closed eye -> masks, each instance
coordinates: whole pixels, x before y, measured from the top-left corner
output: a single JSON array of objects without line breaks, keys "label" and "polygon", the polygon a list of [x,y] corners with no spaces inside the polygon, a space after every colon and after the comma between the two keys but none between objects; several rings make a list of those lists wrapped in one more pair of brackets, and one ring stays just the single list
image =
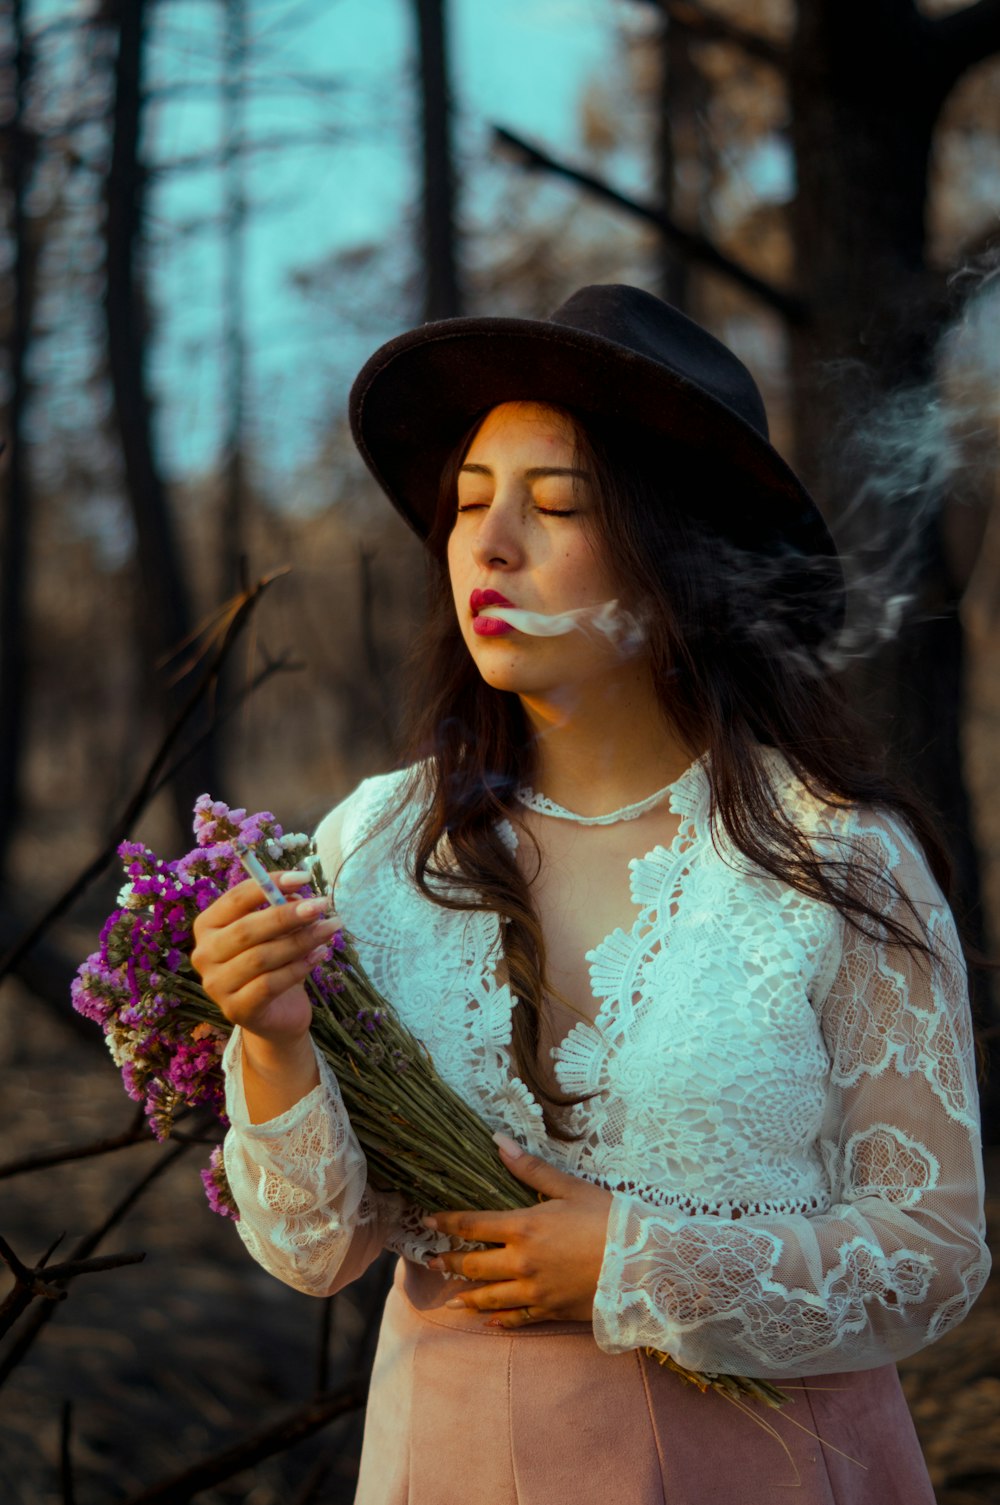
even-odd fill
[{"label": "closed eye", "polygon": [[[543,516],[567,517],[577,515],[579,508],[559,508],[536,505],[535,510]],[[492,504],[486,501],[476,502],[459,503],[456,508],[456,512],[460,514],[476,510],[486,510]]]}]

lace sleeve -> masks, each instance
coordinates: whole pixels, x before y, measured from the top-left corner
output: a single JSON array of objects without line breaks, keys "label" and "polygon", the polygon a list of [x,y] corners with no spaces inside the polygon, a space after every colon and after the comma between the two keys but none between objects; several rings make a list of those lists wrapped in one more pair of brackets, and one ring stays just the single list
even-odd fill
[{"label": "lace sleeve", "polygon": [[631,1195],[615,1194],[594,1315],[596,1341],[610,1353],[648,1345],[666,1350],[686,1366],[703,1370],[786,1376],[871,1368],[914,1352],[960,1322],[981,1290],[990,1264],[984,1241],[982,1168],[972,1040],[964,968],[952,918],[913,839],[896,823],[870,812],[853,818],[853,835],[866,872],[874,874],[869,895],[878,912],[914,929],[914,910],[926,930],[933,961],[883,937],[870,940],[846,924],[839,967],[826,997],[817,1004],[831,1064],[826,1114],[819,1139],[834,1202],[825,1214],[726,1219],[667,1212]]},{"label": "lace sleeve", "polygon": [[304,1293],[327,1297],[359,1277],[384,1246],[416,1261],[449,1247],[448,1240],[421,1227],[419,1211],[398,1195],[378,1193],[366,1186],[366,1161],[352,1129],[333,1073],[317,1051],[321,1081],[315,1089],[279,1117],[257,1125],[250,1121],[243,1095],[241,1041],[236,1029],[224,1056],[229,1127],[224,1148],[226,1171],[240,1214],[237,1229],[251,1256],[271,1274]]}]

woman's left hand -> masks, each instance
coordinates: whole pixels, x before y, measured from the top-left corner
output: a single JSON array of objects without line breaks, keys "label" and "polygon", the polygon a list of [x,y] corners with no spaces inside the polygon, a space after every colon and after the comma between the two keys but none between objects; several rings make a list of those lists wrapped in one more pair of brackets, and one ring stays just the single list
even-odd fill
[{"label": "woman's left hand", "polygon": [[479,1251],[447,1253],[427,1261],[430,1268],[450,1272],[482,1284],[454,1296],[447,1305],[490,1314],[489,1326],[513,1328],[549,1319],[590,1321],[604,1253],[612,1193],[587,1181],[565,1173],[524,1152],[505,1136],[496,1136],[503,1161],[512,1174],[547,1198],[536,1207],[509,1212],[446,1211],[424,1219],[425,1225],[455,1238],[499,1246]]}]

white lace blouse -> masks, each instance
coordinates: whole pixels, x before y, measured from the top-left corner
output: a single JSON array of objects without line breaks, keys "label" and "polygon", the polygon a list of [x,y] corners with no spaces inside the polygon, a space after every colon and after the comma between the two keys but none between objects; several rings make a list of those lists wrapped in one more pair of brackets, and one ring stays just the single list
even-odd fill
[{"label": "white lace blouse", "polygon": [[[982,1287],[990,1264],[983,1240],[982,1175],[973,1051],[964,971],[952,918],[911,834],[892,816],[822,805],[806,793],[775,754],[767,754],[774,791],[818,850],[842,856],[844,840],[898,884],[926,925],[936,961],[858,934],[829,905],[807,898],[753,867],[709,826],[709,783],[701,759],[671,789],[670,802],[682,825],[670,850],[660,846],[630,862],[634,924],[609,935],[588,957],[597,1013],[593,1024],[579,1021],[553,1053],[556,1078],[568,1094],[594,1094],[571,1113],[581,1138],[568,1144],[547,1138],[539,1106],[511,1066],[511,990],[496,977],[502,939],[497,916],[443,910],[422,897],[407,876],[399,840],[404,814],[366,843],[364,839],[402,787],[400,773],[369,779],[322,822],[316,837],[328,875],[349,855],[335,887],[337,907],[373,980],[431,1051],[440,1073],[485,1119],[549,1161],[614,1192],[593,1322],[596,1342],[609,1353],[654,1345],[695,1369],[787,1376],[874,1367],[917,1350],[962,1320]],[[247,1249],[268,1271],[300,1290],[323,1296],[355,1279],[384,1245],[418,1261],[445,1245],[400,1198],[373,1192],[333,1074],[321,1063],[321,1085],[279,1118],[253,1126],[243,1101],[238,1030],[226,1052],[229,1115],[225,1158]],[[869,898],[912,928],[913,916],[889,884],[877,883]]]}]

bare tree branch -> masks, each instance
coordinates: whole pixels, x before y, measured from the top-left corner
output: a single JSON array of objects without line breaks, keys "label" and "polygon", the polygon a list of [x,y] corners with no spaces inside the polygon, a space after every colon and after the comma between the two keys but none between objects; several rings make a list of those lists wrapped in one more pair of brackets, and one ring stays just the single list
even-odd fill
[{"label": "bare tree branch", "polygon": [[[79,1040],[89,1042],[90,1046],[103,1048],[102,1038],[90,1022],[69,1007],[71,983],[79,958],[70,955],[48,937],[42,937],[18,961],[14,970],[19,981],[30,994],[48,1006],[76,1035]],[[25,915],[9,907],[0,907],[0,956],[20,942],[27,922]],[[8,906],[13,903],[8,890],[3,896]]]},{"label": "bare tree branch", "polygon": [[183,1471],[129,1498],[121,1505],[185,1505],[197,1494],[232,1477],[266,1458],[284,1451],[320,1430],[333,1420],[363,1407],[367,1398],[368,1378],[358,1376],[335,1394],[318,1396],[278,1422],[217,1453],[208,1456]]},{"label": "bare tree branch", "polygon": [[26,1266],[6,1241],[0,1236],[0,1257],[14,1275],[14,1285],[0,1307],[0,1335],[6,1332],[20,1317],[35,1298],[40,1298],[51,1303],[62,1302],[69,1292],[54,1282],[62,1282],[83,1274],[97,1273],[141,1262],[146,1258],[144,1253],[125,1253],[92,1259],[72,1259],[55,1266],[47,1266],[48,1253],[33,1267]]},{"label": "bare tree branch", "polygon": [[[307,132],[287,132],[258,138],[246,144],[242,151],[243,158],[248,159],[264,153],[287,150],[293,147],[320,149],[342,139],[343,135],[335,126],[317,128]],[[151,181],[173,173],[197,170],[217,170],[223,167],[226,161],[224,148],[212,148],[208,150],[174,158],[151,166],[147,171]]]},{"label": "bare tree branch", "polygon": [[671,23],[685,30],[693,40],[718,41],[734,44],[749,56],[782,70],[788,68],[789,56],[786,48],[703,5],[699,0],[638,0],[664,13]]},{"label": "bare tree branch", "polygon": [[331,1461],[329,1457],[319,1459],[307,1476],[300,1491],[294,1500],[293,1505],[314,1505],[320,1490],[325,1483],[331,1467]]},{"label": "bare tree branch", "polygon": [[[77,1160],[95,1157],[137,1144],[149,1144],[157,1142],[152,1134],[143,1106],[139,1105],[128,1130],[118,1135],[105,1137],[85,1144],[48,1151],[44,1151],[0,1164],[0,1180],[9,1179],[27,1173],[50,1168]],[[220,1143],[220,1135],[202,1132],[206,1125],[215,1122],[205,1110],[187,1108],[180,1113],[169,1136],[171,1142],[189,1145],[196,1144],[213,1146]],[[182,1122],[191,1115],[195,1115],[195,1131],[191,1132],[176,1127],[176,1122]]]},{"label": "bare tree branch", "polygon": [[960,10],[925,20],[924,24],[930,40],[930,51],[941,73],[951,84],[976,64],[1000,52],[1000,0],[978,0]]},{"label": "bare tree branch", "polygon": [[334,1297],[328,1297],[322,1303],[318,1325],[317,1338],[315,1380],[315,1392],[318,1396],[327,1390],[329,1382],[330,1356],[331,1339],[333,1334],[334,1304]]},{"label": "bare tree branch", "polygon": [[203,701],[214,694],[221,670],[233,645],[265,591],[280,571],[262,578],[248,591],[235,598],[225,609],[217,646],[193,691],[167,730],[140,783],[114,827],[103,849],[0,960],[0,981],[14,969],[48,927],[64,914],[108,864],[145,806],[194,749],[189,750],[167,770],[168,760],[184,730]]},{"label": "bare tree branch", "polygon": [[[77,1242],[70,1254],[70,1263],[89,1260],[102,1240],[126,1215],[152,1183],[188,1150],[186,1145],[178,1145],[171,1148],[133,1185],[113,1208],[101,1224]],[[0,1363],[0,1388],[23,1359],[54,1314],[58,1304],[57,1300],[50,1299],[38,1305],[29,1315],[19,1333],[13,1338],[10,1348]]]},{"label": "bare tree branch", "polygon": [[657,227],[681,254],[698,264],[730,279],[791,323],[798,324],[806,320],[806,308],[797,296],[766,281],[721,251],[705,236],[683,229],[668,215],[655,207],[629,197],[594,175],[562,163],[504,128],[494,126],[494,137],[497,144],[512,151],[526,169],[547,171],[576,183],[598,197]]},{"label": "bare tree branch", "polygon": [[136,1144],[152,1142],[152,1137],[147,1126],[131,1129],[124,1133],[85,1144],[34,1154],[0,1164],[0,1180],[10,1179],[16,1176],[41,1170],[83,1159],[94,1157]]},{"label": "bare tree branch", "polygon": [[72,1400],[65,1399],[62,1409],[60,1433],[60,1478],[62,1494],[62,1505],[76,1505],[76,1499],[72,1461]]}]

